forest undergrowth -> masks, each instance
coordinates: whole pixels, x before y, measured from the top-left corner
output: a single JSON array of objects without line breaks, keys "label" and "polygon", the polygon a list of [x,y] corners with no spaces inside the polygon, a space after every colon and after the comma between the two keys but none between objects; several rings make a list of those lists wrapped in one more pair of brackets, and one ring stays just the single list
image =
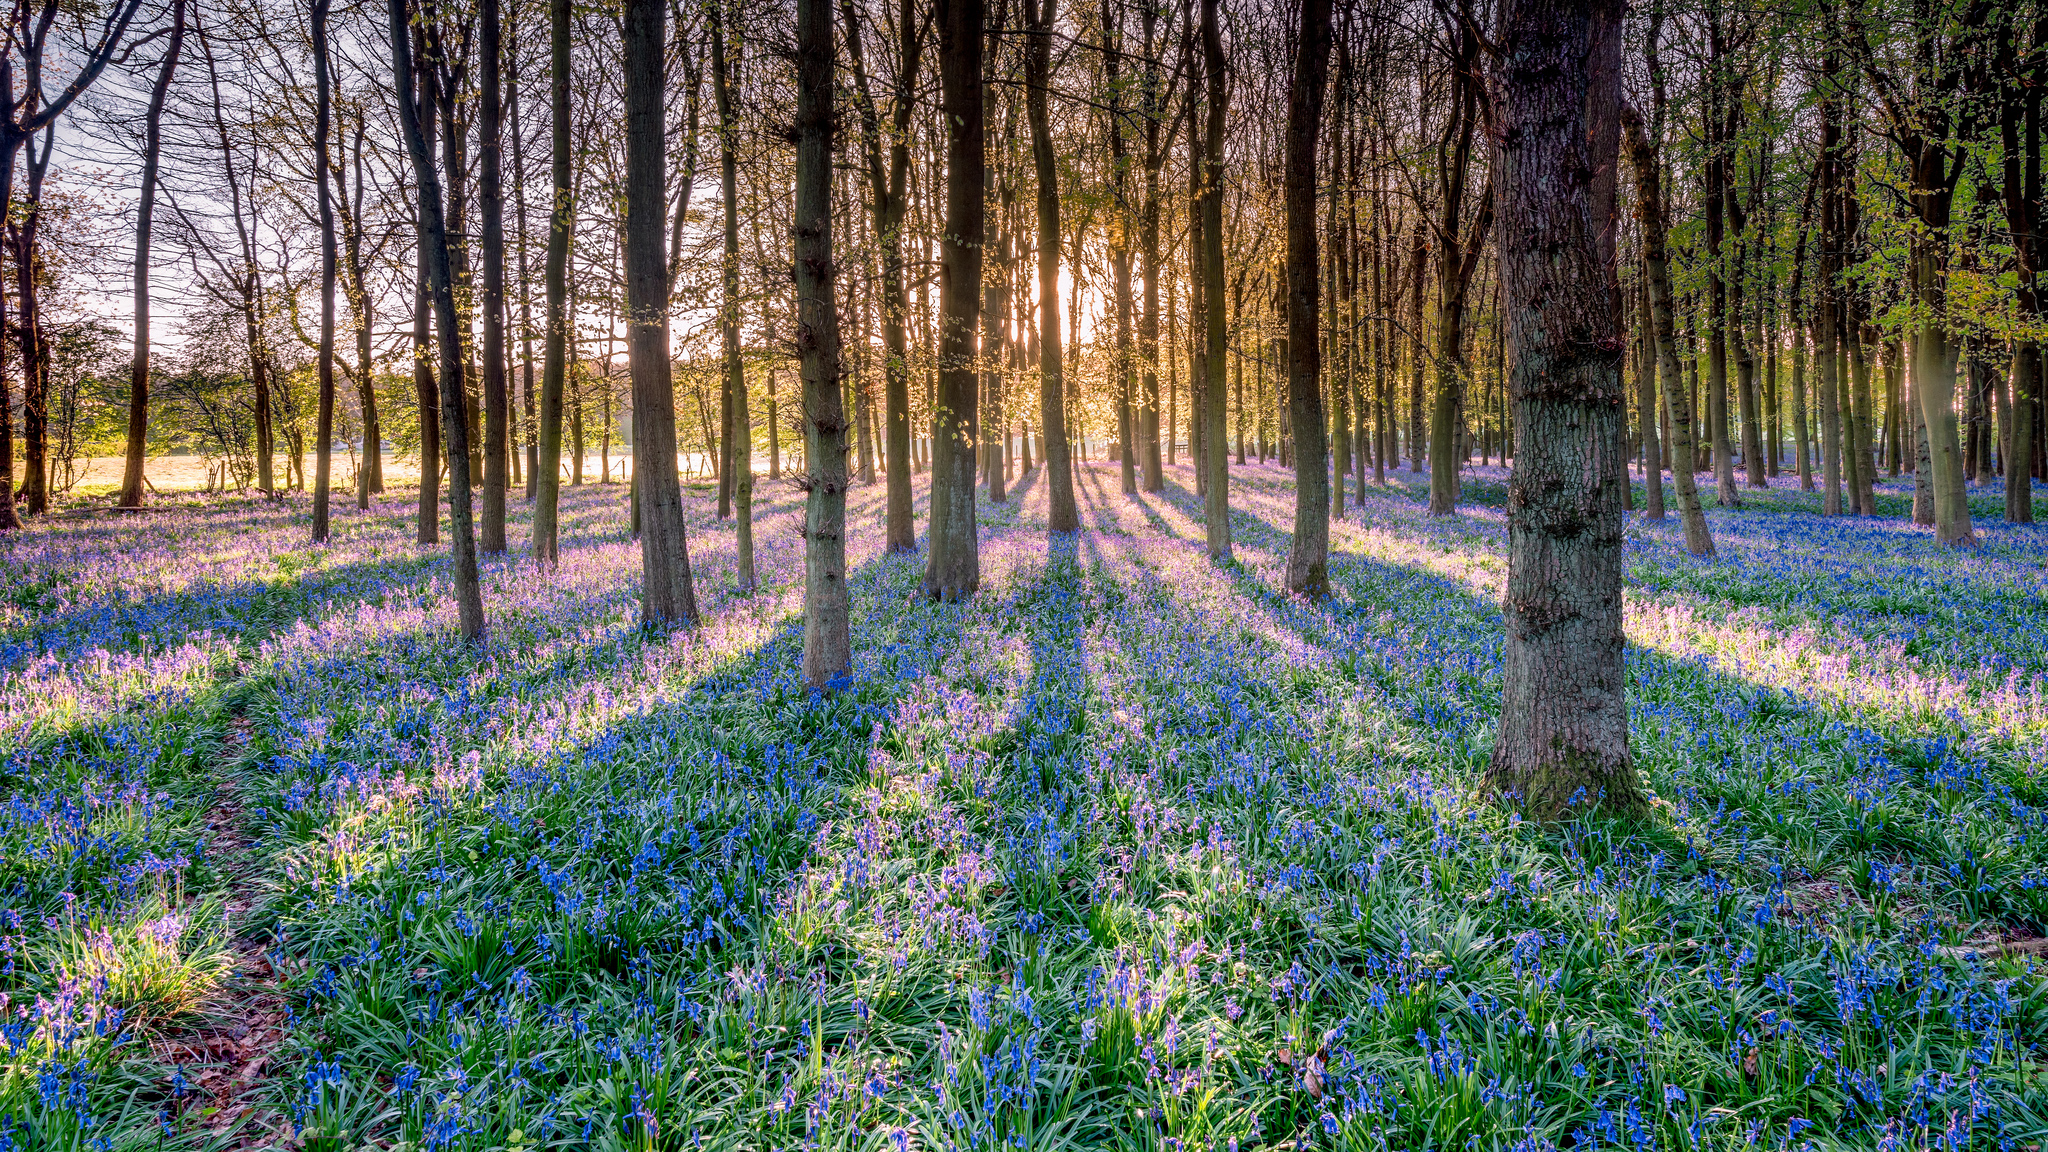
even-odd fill
[{"label": "forest undergrowth", "polygon": [[703,487],[685,489],[704,620],[695,632],[655,636],[637,626],[640,564],[620,486],[565,489],[561,565],[486,562],[487,645],[456,641],[445,557],[413,543],[409,492],[336,513],[333,545],[306,547],[307,503],[185,498],[130,518],[51,518],[0,542],[0,1150],[279,1147],[526,1152],[537,1149],[1068,1149],[2029,1148],[2048,1138],[2048,778],[2048,532],[1979,521],[1980,548],[1945,553],[1900,513],[1911,489],[1890,481],[1877,518],[1821,519],[1816,496],[1784,484],[1710,516],[1721,558],[1688,558],[1675,523],[1628,528],[1632,751],[1654,798],[1649,819],[1535,826],[1477,790],[1500,694],[1503,473],[1472,469],[1460,517],[1425,517],[1426,478],[1399,470],[1332,525],[1332,597],[1316,604],[1281,595],[1292,479],[1271,465],[1233,470],[1237,566],[1212,568],[1185,466],[1160,495],[1122,496],[1113,465],[1081,468],[1082,533],[1047,541],[1039,475],[983,514],[981,593],[960,605],[920,598],[921,559],[880,556],[880,488],[853,492],[854,682],[827,699],[800,685],[801,505],[781,484],[761,483],[759,592],[736,594],[731,536]]}]

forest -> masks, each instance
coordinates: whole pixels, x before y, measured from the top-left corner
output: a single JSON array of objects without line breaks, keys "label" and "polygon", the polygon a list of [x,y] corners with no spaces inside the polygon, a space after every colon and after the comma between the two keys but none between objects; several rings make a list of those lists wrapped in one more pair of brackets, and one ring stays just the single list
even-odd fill
[{"label": "forest", "polygon": [[0,52],[0,1152],[682,1152],[1252,1152],[2037,1150],[2048,1140],[2048,537],[2032,510],[2047,469],[2042,147],[2048,13],[2036,0],[1069,0],[10,0]]}]

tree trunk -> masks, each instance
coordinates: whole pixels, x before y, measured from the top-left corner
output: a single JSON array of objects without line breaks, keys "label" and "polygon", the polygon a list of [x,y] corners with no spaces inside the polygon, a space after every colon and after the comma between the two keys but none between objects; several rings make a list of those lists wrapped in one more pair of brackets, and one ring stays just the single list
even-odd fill
[{"label": "tree trunk", "polygon": [[[516,252],[519,293],[519,354],[524,423],[525,469],[525,496],[530,503],[536,495],[539,469],[539,436],[532,340],[531,290],[527,235],[526,172],[520,114],[519,83],[520,68],[509,69],[508,111],[512,141]],[[516,62],[518,26],[515,6],[509,53]]]},{"label": "tree trunk", "polygon": [[1647,275],[1638,293],[1639,315],[1636,357],[1639,420],[1645,480],[1645,520],[1662,523],[1666,518],[1658,428],[1657,375],[1660,369]]},{"label": "tree trunk", "polygon": [[[897,22],[900,39],[889,148],[885,165],[879,120],[871,95],[862,46],[859,12],[851,2],[841,2],[849,58],[865,124],[865,144],[875,232],[881,252],[882,306],[881,324],[884,358],[884,449],[888,461],[885,530],[887,551],[901,553],[916,551],[910,462],[908,337],[905,323],[908,311],[903,244],[914,98],[924,39],[925,22],[918,19],[911,0],[903,0]],[[779,473],[774,395],[769,397],[771,477]]]},{"label": "tree trunk", "polygon": [[[795,341],[801,364],[806,477],[804,642],[802,675],[813,690],[832,691],[848,681],[851,671],[849,601],[845,564],[846,422],[842,407],[832,231],[832,151],[834,83],[834,53],[830,0],[797,0],[796,188],[793,226],[797,329]],[[980,28],[976,18],[969,41],[979,58]],[[977,172],[972,186],[979,200],[980,180]]]},{"label": "tree trunk", "polygon": [[935,20],[940,36],[941,109],[946,131],[947,186],[940,252],[941,315],[938,342],[938,384],[933,420],[934,451],[930,501],[929,554],[924,584],[927,594],[945,601],[965,598],[978,589],[980,578],[975,499],[975,455],[970,441],[976,413],[975,343],[979,314],[984,228],[983,184],[985,171],[982,84],[983,0],[936,0]]},{"label": "tree trunk", "polygon": [[[173,0],[170,36],[145,113],[143,163],[137,208],[134,271],[134,339],[131,363],[130,400],[122,486],[117,501],[119,507],[139,509],[143,504],[150,370],[150,317],[151,303],[149,279],[153,216],[161,150],[161,117],[182,47],[185,25],[185,0]],[[322,0],[317,17],[324,17],[326,6]],[[324,92],[324,70],[320,82]]]},{"label": "tree trunk", "polygon": [[[310,34],[316,89],[313,169],[318,191],[321,256],[320,287],[320,326],[317,370],[318,404],[311,534],[314,543],[325,543],[329,537],[331,469],[335,393],[334,372],[336,316],[335,296],[339,264],[332,190],[327,177],[330,160],[332,93],[330,84],[328,32],[329,0],[312,0]],[[142,338],[145,308],[138,308],[138,346]],[[139,282],[146,278],[146,267],[138,275]]]},{"label": "tree trunk", "polygon": [[510,412],[504,338],[504,247],[502,163],[501,32],[498,0],[482,0],[479,73],[481,99],[479,201],[481,276],[475,305],[482,315],[481,382],[483,408],[481,552],[500,556],[506,549],[506,507]]},{"label": "tree trunk", "polygon": [[[1513,797],[1542,819],[1598,804],[1632,813],[1645,807],[1629,753],[1622,620],[1625,391],[1620,372],[1624,346],[1593,230],[1607,215],[1592,200],[1587,120],[1618,114],[1613,104],[1588,100],[1595,70],[1620,68],[1618,37],[1597,35],[1595,24],[1622,19],[1618,2],[1575,7],[1534,0],[1506,0],[1500,42],[1507,47],[1500,80],[1498,161],[1503,194],[1501,260],[1516,444],[1508,501],[1509,557],[1502,708],[1487,783],[1496,794]],[[1589,42],[1612,50],[1588,52]]]},{"label": "tree trunk", "polygon": [[[643,572],[642,621],[657,628],[694,625],[698,614],[688,552],[686,527],[678,476],[668,318],[669,294],[665,250],[667,228],[666,157],[664,122],[664,56],[667,5],[663,0],[626,0],[623,16],[623,97],[625,125],[624,249],[627,299],[627,349],[632,387],[634,448],[639,464],[634,473],[640,513]],[[751,575],[751,558],[743,547],[740,563],[743,582]],[[729,206],[727,234],[729,251],[734,234]]]},{"label": "tree trunk", "polygon": [[735,378],[739,376],[742,387],[738,325],[739,270],[737,185],[736,119],[731,102],[728,50],[723,7],[709,9],[715,104],[718,116],[724,225],[724,243],[721,284],[720,327],[724,364],[719,393],[718,499],[716,516],[723,521],[732,515],[732,433]]},{"label": "tree trunk", "polygon": [[2015,344],[2011,366],[2011,383],[2012,391],[2010,444],[2005,463],[2005,513],[2007,521],[2013,523],[2033,523],[2030,465],[2033,455],[2033,421],[2034,399],[2039,390],[2042,368],[2041,345],[2033,341],[2020,341]]},{"label": "tree trunk", "polygon": [[[1930,527],[1936,524],[1934,500],[1934,478],[1924,410],[1919,403],[1917,394],[1908,398],[1907,403],[1914,431],[1915,463],[1914,473],[1915,483],[1912,510],[1913,524]],[[1914,385],[1909,383],[1907,388],[1912,389]],[[1909,343],[1909,360],[1911,355]]]},{"label": "tree trunk", "polygon": [[399,92],[400,119],[417,186],[420,224],[439,347],[442,432],[448,449],[450,526],[455,593],[462,637],[472,641],[482,639],[485,627],[478,577],[469,480],[468,431],[462,418],[463,358],[439,181],[421,124],[432,115],[423,115],[406,81],[413,62],[404,0],[388,0],[394,83]]},{"label": "tree trunk", "polygon": [[[1657,374],[1665,412],[1670,416],[1669,446],[1674,493],[1690,555],[1713,556],[1715,549],[1697,490],[1691,405],[1681,379],[1667,248],[1667,226],[1657,149],[1647,135],[1641,117],[1630,107],[1621,110],[1627,151],[1637,178],[1637,203],[1643,228],[1645,271],[1650,300],[1649,322],[1657,361]],[[1516,421],[1518,447],[1522,421]],[[1519,450],[1515,462],[1520,470]]]},{"label": "tree trunk", "polygon": [[544,266],[545,322],[544,363],[538,416],[535,503],[532,549],[535,559],[548,566],[558,562],[558,518],[564,390],[567,371],[567,267],[575,216],[575,199],[571,176],[571,136],[570,85],[572,72],[570,0],[550,0],[551,114],[551,175],[552,193],[549,237]]},{"label": "tree trunk", "polygon": [[[1206,544],[1210,560],[1224,564],[1233,560],[1229,520],[1227,434],[1227,397],[1221,383],[1227,349],[1223,305],[1224,266],[1223,235],[1224,134],[1226,130],[1227,65],[1222,46],[1219,0],[1201,0],[1201,37],[1204,78],[1207,86],[1200,204],[1204,317],[1206,322],[1206,352],[1203,376],[1203,450],[1199,460],[1207,478],[1205,501]],[[1320,451],[1315,462],[1319,474],[1326,461]]]},{"label": "tree trunk", "polygon": [[1024,0],[1025,19],[1031,35],[1025,46],[1026,102],[1037,187],[1041,428],[1044,434],[1049,532],[1068,533],[1079,529],[1066,417],[1062,330],[1059,303],[1059,261],[1062,248],[1058,168],[1049,124],[1050,44],[1055,22],[1056,0]]},{"label": "tree trunk", "polygon": [[[1318,599],[1328,594],[1328,549],[1331,500],[1321,381],[1322,368],[1317,329],[1321,287],[1316,214],[1317,186],[1317,145],[1327,84],[1332,37],[1332,0],[1302,0],[1300,31],[1289,92],[1285,144],[1284,197],[1286,240],[1288,371],[1291,422],[1296,430],[1295,464],[1296,490],[1293,531],[1286,571],[1287,590]],[[1211,130],[1220,129],[1219,117],[1211,116]],[[1220,52],[1210,65],[1220,68]]]}]

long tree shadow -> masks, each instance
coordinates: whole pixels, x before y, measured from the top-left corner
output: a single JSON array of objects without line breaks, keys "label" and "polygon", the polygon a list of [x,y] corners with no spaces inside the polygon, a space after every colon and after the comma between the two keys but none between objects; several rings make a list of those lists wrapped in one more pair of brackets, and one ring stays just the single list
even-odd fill
[{"label": "long tree shadow", "polygon": [[[1873,723],[1840,702],[1730,674],[1700,657],[1676,656],[1631,643],[1626,654],[1632,729],[1638,758],[1656,786],[1691,814],[1719,812],[1758,840],[1753,868],[1777,858],[1814,875],[1846,879],[1876,853],[1906,862],[1945,886],[1947,876],[1980,877],[1979,854],[2026,860],[2036,855],[2028,846],[2048,824],[2048,795],[1978,746],[1896,724]],[[1323,652],[1353,682],[1372,691],[1422,738],[1425,755],[1476,767],[1483,759],[1499,709],[1503,637],[1500,608],[1458,581],[1423,568],[1339,551],[1332,556],[1331,581],[1341,593],[1318,605],[1285,595],[1243,569],[1230,574],[1238,591],[1268,618]],[[2006,896],[1970,899],[1975,915],[2040,923],[2047,909],[2018,882],[2018,864]],[[1233,514],[1233,531],[1252,546],[1284,555],[1288,533],[1241,508]],[[1925,811],[1967,812],[1955,825],[1925,819],[1904,796],[1926,797]],[[1177,486],[1166,494],[1184,513],[1195,514],[1193,494]]]}]

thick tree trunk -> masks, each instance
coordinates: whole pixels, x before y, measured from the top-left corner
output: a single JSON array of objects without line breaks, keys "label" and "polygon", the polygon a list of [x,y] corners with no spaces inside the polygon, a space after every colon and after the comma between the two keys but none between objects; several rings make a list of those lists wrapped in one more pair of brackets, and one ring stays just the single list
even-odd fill
[{"label": "thick tree trunk", "polygon": [[558,562],[558,518],[564,390],[567,367],[567,267],[575,215],[574,191],[571,176],[571,115],[569,94],[572,71],[570,0],[550,0],[551,112],[551,165],[552,205],[544,271],[545,316],[544,363],[538,413],[535,503],[532,551],[535,559],[549,566]]},{"label": "thick tree trunk", "polygon": [[938,0],[935,18],[940,38],[941,109],[946,129],[947,186],[940,252],[940,323],[928,559],[924,586],[930,596],[948,600],[963,599],[978,589],[980,579],[975,498],[975,455],[972,442],[977,396],[975,344],[979,313],[984,227],[983,183],[985,170],[982,83],[983,0]]},{"label": "thick tree trunk", "polygon": [[[170,85],[181,53],[185,27],[185,0],[173,0],[170,37],[145,111],[143,165],[137,206],[134,269],[134,339],[131,365],[129,408],[123,479],[117,502],[123,509],[143,506],[149,392],[151,299],[149,278],[153,217],[161,151],[161,121]],[[326,13],[324,0],[317,11],[320,18]],[[324,197],[325,176],[321,174]],[[325,74],[320,81],[324,91]]]},{"label": "thick tree trunk", "polygon": [[1498,111],[1504,303],[1516,443],[1509,497],[1509,573],[1504,608],[1507,633],[1502,708],[1487,784],[1545,819],[1594,804],[1632,812],[1645,807],[1629,752],[1622,622],[1626,394],[1620,372],[1625,345],[1598,251],[1594,222],[1605,214],[1592,203],[1587,120],[1619,114],[1614,104],[1588,100],[1594,70],[1620,67],[1618,38],[1595,35],[1595,24],[1622,18],[1618,2],[1573,7],[1536,0],[1506,0],[1500,42],[1505,46]]},{"label": "thick tree trunk", "polygon": [[462,636],[471,641],[483,638],[485,623],[478,578],[469,478],[468,431],[462,418],[463,357],[439,180],[422,128],[425,119],[406,82],[412,62],[405,0],[389,0],[389,25],[394,81],[399,92],[400,120],[417,187],[420,225],[438,336],[443,437],[448,447],[450,532],[453,557],[454,587]]},{"label": "thick tree trunk", "polygon": [[1321,381],[1322,367],[1317,328],[1321,286],[1316,217],[1317,183],[1317,149],[1332,41],[1332,0],[1302,0],[1300,31],[1289,92],[1284,179],[1286,242],[1288,369],[1291,422],[1296,430],[1294,522],[1285,585],[1293,593],[1319,598],[1328,594],[1328,550],[1331,503]]}]

